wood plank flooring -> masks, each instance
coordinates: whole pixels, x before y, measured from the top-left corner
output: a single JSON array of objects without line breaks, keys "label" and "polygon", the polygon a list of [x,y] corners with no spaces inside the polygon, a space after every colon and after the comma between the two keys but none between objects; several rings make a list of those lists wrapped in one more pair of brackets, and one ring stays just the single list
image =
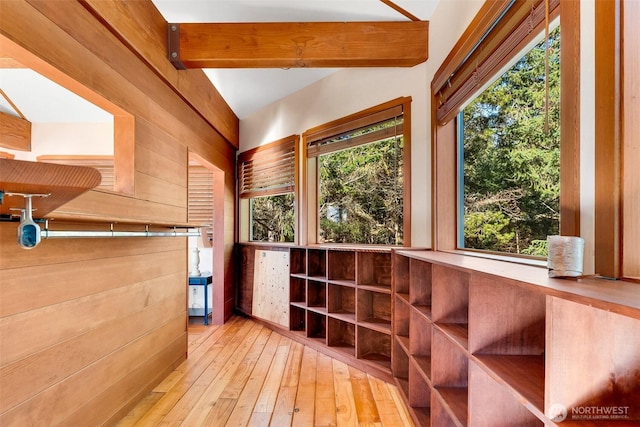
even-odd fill
[{"label": "wood plank flooring", "polygon": [[118,423],[119,427],[138,426],[301,426],[364,426],[387,427],[414,426],[396,387],[281,335],[249,319],[234,317],[227,324],[220,326],[207,326],[191,324],[189,328],[189,357]]}]

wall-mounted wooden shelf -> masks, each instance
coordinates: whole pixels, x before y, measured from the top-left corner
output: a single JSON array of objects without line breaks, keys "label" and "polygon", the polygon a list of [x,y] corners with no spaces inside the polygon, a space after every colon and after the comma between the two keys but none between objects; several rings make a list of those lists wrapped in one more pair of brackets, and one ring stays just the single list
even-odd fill
[{"label": "wall-mounted wooden shelf", "polygon": [[[7,193],[38,194],[49,194],[49,197],[37,197],[33,198],[34,217],[43,218],[49,213],[87,191],[99,185],[101,181],[101,175],[99,171],[93,168],[81,166],[74,166],[24,161],[0,158],[0,191]],[[10,197],[4,196],[0,205],[0,215],[19,215],[19,212],[12,209],[23,209],[25,205],[24,198],[15,196]]]}]

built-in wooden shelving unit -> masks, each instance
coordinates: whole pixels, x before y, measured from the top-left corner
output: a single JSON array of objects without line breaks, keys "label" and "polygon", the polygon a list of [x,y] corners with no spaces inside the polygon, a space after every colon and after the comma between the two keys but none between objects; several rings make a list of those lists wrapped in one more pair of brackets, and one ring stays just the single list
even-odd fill
[{"label": "built-in wooden shelving unit", "polygon": [[[289,255],[289,327],[287,333],[292,337],[315,347],[383,379],[392,380],[391,371],[392,336],[391,248],[352,246],[298,246],[247,244],[239,246],[242,274],[238,297],[238,308],[247,314],[252,314],[252,298],[254,253],[257,249],[286,251]],[[283,326],[270,324],[271,328],[279,328]]]},{"label": "built-in wooden shelving unit", "polygon": [[[393,306],[392,361],[393,375],[417,424],[423,426],[524,426],[567,425],[584,415],[587,407],[609,408],[616,407],[621,419],[631,423],[640,421],[640,289],[636,283],[615,282],[598,279],[566,280],[547,278],[547,269],[449,253],[412,250],[395,250],[393,254]],[[591,418],[597,424],[608,420]],[[567,410],[566,414],[556,412],[558,408]]]},{"label": "built-in wooden shelving unit", "polygon": [[290,329],[308,338],[312,338],[333,350],[368,364],[379,370],[391,373],[391,253],[389,249],[379,249],[344,247],[315,247],[291,247],[290,252],[291,265],[290,278]]},{"label": "built-in wooden shelving unit", "polygon": [[[615,408],[626,411],[621,426],[640,423],[640,284],[591,278],[576,280],[550,279],[545,268],[449,253],[411,249],[310,246],[279,246],[274,249],[288,252],[290,261],[289,288],[289,335],[382,378],[394,379],[416,424],[420,426],[571,426],[587,407]],[[254,245],[242,245],[243,275],[250,278]],[[240,286],[239,309],[251,314],[250,290]],[[566,409],[566,421],[559,422],[557,408]],[[602,425],[602,419],[585,424],[581,418],[580,425]]]}]

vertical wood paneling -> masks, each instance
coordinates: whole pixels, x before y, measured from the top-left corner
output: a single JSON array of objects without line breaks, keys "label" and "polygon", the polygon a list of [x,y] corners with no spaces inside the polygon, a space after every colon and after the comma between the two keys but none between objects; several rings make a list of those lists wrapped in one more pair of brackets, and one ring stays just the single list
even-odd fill
[{"label": "vertical wood paneling", "polygon": [[631,0],[624,0],[623,5],[623,88],[623,164],[623,243],[623,276],[640,281],[640,216],[640,169],[638,165],[640,161],[640,118],[640,25],[640,2]]},{"label": "vertical wood paneling", "polygon": [[595,122],[595,210],[595,274],[607,277],[621,277],[621,260],[620,173],[621,169],[620,112],[620,62],[619,58],[620,46],[620,0],[595,2],[595,29],[597,36],[595,40],[595,107],[596,111]]}]

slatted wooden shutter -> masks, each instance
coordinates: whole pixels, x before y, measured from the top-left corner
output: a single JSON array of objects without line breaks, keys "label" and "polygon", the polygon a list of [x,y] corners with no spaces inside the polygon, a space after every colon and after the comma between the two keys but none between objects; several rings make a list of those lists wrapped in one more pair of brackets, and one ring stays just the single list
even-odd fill
[{"label": "slatted wooden shutter", "polygon": [[213,173],[210,169],[195,163],[190,163],[188,170],[188,222],[195,225],[202,226],[203,240],[206,246],[210,246],[213,238],[213,217],[214,213],[213,200]]},{"label": "slatted wooden shutter", "polygon": [[269,144],[241,153],[238,158],[238,176],[239,194],[241,198],[248,198],[289,193],[295,191],[295,147],[299,138],[296,134]]}]

